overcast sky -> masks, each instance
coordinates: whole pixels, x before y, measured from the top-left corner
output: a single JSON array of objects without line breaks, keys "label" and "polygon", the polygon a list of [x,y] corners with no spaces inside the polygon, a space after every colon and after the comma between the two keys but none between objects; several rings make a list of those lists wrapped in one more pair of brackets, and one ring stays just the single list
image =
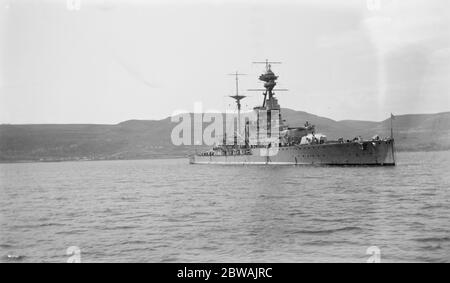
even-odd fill
[{"label": "overcast sky", "polygon": [[[194,102],[203,102],[204,110],[230,110],[232,101],[226,97],[234,92],[234,79],[225,74],[238,70],[249,75],[241,79],[242,93],[248,88],[261,87],[256,76],[263,71],[263,66],[250,64],[256,60],[270,59],[284,62],[272,68],[280,75],[280,86],[291,91],[278,95],[281,106],[304,111],[338,120],[385,120],[390,114],[430,113],[450,111],[450,0],[378,0],[228,1],[182,1],[96,0],[80,0],[81,7],[68,5],[66,0],[0,0],[0,123],[116,123],[130,119],[163,119],[177,110],[194,111]],[[261,93],[250,93],[251,97],[242,102],[245,109],[261,103]]]}]

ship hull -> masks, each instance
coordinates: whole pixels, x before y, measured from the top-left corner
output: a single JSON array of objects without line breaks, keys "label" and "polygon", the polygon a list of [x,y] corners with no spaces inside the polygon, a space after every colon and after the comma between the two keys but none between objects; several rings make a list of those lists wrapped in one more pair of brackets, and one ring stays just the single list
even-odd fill
[{"label": "ship hull", "polygon": [[276,149],[269,150],[262,148],[251,148],[250,154],[236,155],[194,155],[190,157],[190,164],[211,164],[234,165],[311,165],[370,166],[395,166],[395,152],[393,139],[385,141],[374,141],[342,143],[331,143],[311,145],[301,145],[281,147]]}]

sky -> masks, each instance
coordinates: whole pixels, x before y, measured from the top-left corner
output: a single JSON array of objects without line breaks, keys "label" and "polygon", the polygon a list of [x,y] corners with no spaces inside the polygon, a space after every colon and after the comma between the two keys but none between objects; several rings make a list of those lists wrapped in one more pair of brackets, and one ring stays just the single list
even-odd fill
[{"label": "sky", "polygon": [[392,113],[396,114],[445,112],[450,110],[450,0],[339,0],[259,1],[91,0],[0,0],[0,123],[17,124],[34,123],[82,123],[113,124],[132,119],[162,119],[177,111],[194,111],[194,103],[201,102],[205,111],[222,111],[234,109],[233,101],[226,97],[234,93],[234,77],[226,75],[236,71],[248,74],[240,79],[240,93],[249,96],[242,102],[245,110],[262,103],[262,94],[245,90],[263,86],[256,78],[265,68],[250,62],[268,59],[284,63],[272,66],[279,79],[279,87],[290,91],[277,94],[281,106],[339,120],[384,120]]}]

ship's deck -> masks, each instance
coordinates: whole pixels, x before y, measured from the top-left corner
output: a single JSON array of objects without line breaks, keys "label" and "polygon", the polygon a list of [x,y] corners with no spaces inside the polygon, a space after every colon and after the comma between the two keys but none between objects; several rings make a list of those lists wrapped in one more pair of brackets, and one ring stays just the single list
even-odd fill
[{"label": "ship's deck", "polygon": [[294,164],[298,165],[305,164],[342,165],[395,165],[395,152],[393,140],[381,140],[379,141],[347,142],[329,142],[317,144],[291,145],[270,148],[268,147],[251,147],[244,150],[224,151],[209,152],[191,156],[191,163],[208,164],[282,164],[290,165]]}]

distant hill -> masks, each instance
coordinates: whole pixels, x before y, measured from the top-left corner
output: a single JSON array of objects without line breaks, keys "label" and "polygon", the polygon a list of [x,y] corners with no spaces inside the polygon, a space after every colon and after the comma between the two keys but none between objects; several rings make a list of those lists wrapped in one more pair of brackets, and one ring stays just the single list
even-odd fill
[{"label": "distant hill", "polygon": [[[137,159],[182,157],[197,150],[195,146],[174,146],[171,142],[171,131],[176,124],[171,122],[170,117],[162,120],[132,120],[123,122],[116,125],[79,125],[75,124],[59,125],[0,125],[0,162],[37,161],[88,160],[119,159]],[[434,114],[417,114],[396,116],[394,123],[396,143],[398,151],[411,151],[450,150],[450,112]],[[390,119],[381,122],[359,121],[336,121],[304,112],[287,109],[282,109],[283,118],[287,120],[291,126],[303,125],[306,120],[315,125],[318,132],[326,134],[331,139],[343,138],[350,139],[358,135],[369,138],[376,134],[383,136],[389,136],[390,126]]]},{"label": "distant hill", "polygon": [[[395,116],[393,123],[394,125],[394,136],[396,140],[396,148],[400,151],[437,151],[450,149],[450,112],[434,114],[412,114]],[[306,120],[316,125],[317,131],[326,134],[329,138],[334,139],[339,137],[350,138],[359,135],[365,138],[369,138],[377,134],[383,137],[390,136],[390,118],[380,122],[350,120],[336,121],[326,118],[317,116],[304,112],[285,109],[282,115],[288,120],[290,124],[300,124]]]}]

